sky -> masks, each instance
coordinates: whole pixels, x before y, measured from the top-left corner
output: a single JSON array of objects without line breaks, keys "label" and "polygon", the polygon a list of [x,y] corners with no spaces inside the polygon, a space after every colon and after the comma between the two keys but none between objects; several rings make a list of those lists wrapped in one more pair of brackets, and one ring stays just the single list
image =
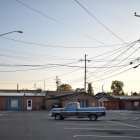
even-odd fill
[{"label": "sky", "polygon": [[[34,89],[41,88],[44,90],[56,90],[56,76],[62,84],[70,84],[73,89],[80,88],[84,88],[85,54],[86,56],[86,68],[87,84],[91,82],[95,94],[102,91],[110,92],[111,83],[115,80],[122,81],[124,84],[124,92],[129,94],[132,92],[140,92],[139,86],[140,82],[139,73],[140,75],[140,67],[138,67],[140,63],[140,40],[140,17],[134,16],[134,13],[140,14],[140,7],[139,9],[140,1],[138,0],[63,0],[0,0],[0,77],[0,89],[16,89],[18,84],[18,89]],[[23,33],[13,32],[11,31],[23,31]],[[6,33],[10,34],[2,35]]]}]

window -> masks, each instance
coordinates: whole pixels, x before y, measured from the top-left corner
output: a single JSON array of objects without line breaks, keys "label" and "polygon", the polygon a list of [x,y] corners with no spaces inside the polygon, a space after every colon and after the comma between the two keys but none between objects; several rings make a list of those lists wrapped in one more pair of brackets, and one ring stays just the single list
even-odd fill
[{"label": "window", "polygon": [[7,98],[7,110],[22,110],[22,98]]},{"label": "window", "polygon": [[28,100],[28,107],[31,107],[31,100]]},{"label": "window", "polygon": [[14,99],[16,100],[12,99],[11,102],[10,106],[12,107],[10,108],[17,108],[18,106],[18,100]]}]

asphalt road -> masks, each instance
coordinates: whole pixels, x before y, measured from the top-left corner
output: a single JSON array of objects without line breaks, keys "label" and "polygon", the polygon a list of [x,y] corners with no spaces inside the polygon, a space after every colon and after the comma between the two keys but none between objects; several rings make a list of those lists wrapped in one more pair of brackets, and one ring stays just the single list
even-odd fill
[{"label": "asphalt road", "polygon": [[89,119],[75,119],[77,118],[67,119],[57,121],[53,119],[48,116],[49,112],[45,111],[37,111],[15,112],[8,112],[4,111],[6,112],[0,112],[0,140],[103,140],[131,140],[140,139],[140,110],[139,112],[131,111],[108,111],[106,117],[103,117],[96,121],[89,121]]}]

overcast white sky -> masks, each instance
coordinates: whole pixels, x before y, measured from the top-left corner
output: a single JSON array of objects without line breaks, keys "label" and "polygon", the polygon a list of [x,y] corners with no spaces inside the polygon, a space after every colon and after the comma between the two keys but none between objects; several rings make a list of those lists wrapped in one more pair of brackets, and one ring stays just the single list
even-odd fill
[{"label": "overcast white sky", "polygon": [[[80,59],[84,59],[85,54],[87,54],[87,59],[92,60],[87,63],[87,82],[91,82],[95,93],[102,91],[102,86],[105,91],[110,91],[111,82],[114,80],[118,80],[124,82],[124,92],[129,93],[132,91],[139,92],[140,90],[139,86],[140,82],[139,76],[140,72],[140,66],[135,69],[132,68],[140,64],[139,56],[140,58],[139,42],[134,42],[140,39],[140,17],[135,17],[134,12],[140,13],[140,0],[62,0],[0,0],[0,34],[19,30],[23,31],[23,34],[15,33],[8,34],[0,37],[0,89],[15,89],[18,82],[19,86],[19,89],[28,89],[41,88],[47,90],[56,90],[56,85],[55,80],[57,75],[63,84],[70,84],[73,89],[78,88],[84,88],[84,61],[81,62]],[[133,62],[132,66],[129,62]]]}]

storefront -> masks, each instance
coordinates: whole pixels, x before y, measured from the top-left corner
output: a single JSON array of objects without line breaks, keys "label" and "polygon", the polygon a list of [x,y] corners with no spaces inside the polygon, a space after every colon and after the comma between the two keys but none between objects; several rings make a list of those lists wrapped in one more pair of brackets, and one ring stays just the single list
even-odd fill
[{"label": "storefront", "polygon": [[7,98],[7,109],[5,110],[14,110],[14,111],[18,110],[18,111],[22,110],[22,98]]},{"label": "storefront", "polygon": [[16,111],[29,110],[36,110],[45,109],[45,93],[0,93],[0,110]]}]

